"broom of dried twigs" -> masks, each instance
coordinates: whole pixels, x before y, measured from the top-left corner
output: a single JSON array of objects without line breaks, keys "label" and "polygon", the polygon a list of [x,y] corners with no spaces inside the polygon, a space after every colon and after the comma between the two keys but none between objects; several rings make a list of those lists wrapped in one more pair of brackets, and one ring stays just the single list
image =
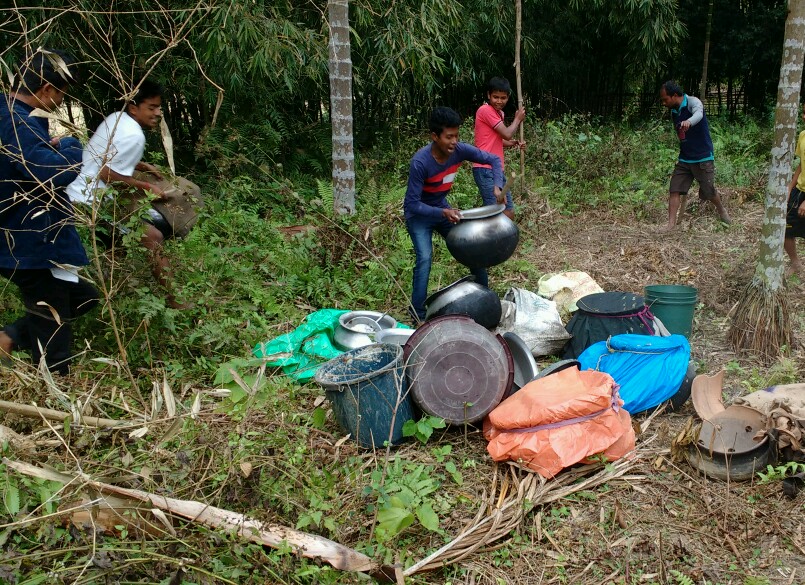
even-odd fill
[{"label": "broom of dried twigs", "polygon": [[739,301],[731,312],[732,324],[728,333],[728,341],[736,351],[751,352],[767,363],[777,360],[783,347],[791,348],[792,340],[789,303],[785,289],[772,290],[757,279],[753,279],[746,288]]}]

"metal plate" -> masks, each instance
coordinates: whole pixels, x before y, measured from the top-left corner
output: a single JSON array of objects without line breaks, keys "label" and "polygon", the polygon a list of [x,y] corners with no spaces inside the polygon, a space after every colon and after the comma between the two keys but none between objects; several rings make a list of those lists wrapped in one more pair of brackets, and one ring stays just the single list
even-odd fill
[{"label": "metal plate", "polygon": [[513,383],[509,395],[514,393],[526,384],[536,378],[539,373],[539,368],[527,344],[517,334],[510,332],[505,332],[503,337],[512,355],[514,369],[513,374]]},{"label": "metal plate", "polygon": [[495,205],[484,206],[460,211],[461,219],[466,220],[481,219],[493,216],[505,210],[505,204],[497,204]]},{"label": "metal plate", "polygon": [[394,328],[396,329],[384,329],[376,333],[375,337],[376,343],[387,343],[404,346],[416,330],[410,329]]}]

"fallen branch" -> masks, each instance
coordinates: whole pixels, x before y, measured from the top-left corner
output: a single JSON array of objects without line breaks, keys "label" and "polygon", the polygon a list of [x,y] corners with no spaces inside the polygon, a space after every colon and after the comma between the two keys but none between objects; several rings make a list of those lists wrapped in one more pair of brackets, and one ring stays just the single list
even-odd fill
[{"label": "fallen branch", "polygon": [[[0,400],[0,411],[3,411],[30,417],[39,418],[43,418],[53,421],[62,422],[67,419],[72,419],[72,414],[65,412],[46,408],[42,408],[35,405],[22,404]],[[120,420],[101,418],[90,416],[82,416],[80,421],[83,425],[105,428],[128,427],[141,426],[142,423],[135,423],[131,421]]]},{"label": "fallen branch", "polygon": [[[246,540],[276,548],[287,544],[297,553],[308,558],[322,559],[338,570],[368,573],[380,581],[394,582],[394,567],[382,566],[369,557],[355,550],[320,536],[310,534],[277,524],[265,523],[238,513],[194,501],[176,499],[139,490],[120,487],[83,478],[85,485],[102,493],[113,494],[148,503],[155,508],[163,510],[209,527],[232,533]],[[75,476],[45,469],[29,464],[4,458],[2,463],[22,474],[63,483],[75,482]]]}]

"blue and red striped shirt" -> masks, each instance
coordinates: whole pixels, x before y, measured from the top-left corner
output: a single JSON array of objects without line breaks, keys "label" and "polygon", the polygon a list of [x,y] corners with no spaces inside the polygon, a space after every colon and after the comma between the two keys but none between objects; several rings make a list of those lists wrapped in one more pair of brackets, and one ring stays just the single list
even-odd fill
[{"label": "blue and red striped shirt", "polygon": [[503,173],[500,159],[496,155],[485,152],[467,143],[459,142],[444,164],[437,162],[432,153],[432,143],[418,150],[411,160],[407,189],[404,201],[405,219],[418,215],[441,217],[444,209],[451,207],[447,201],[447,195],[451,189],[457,172],[462,162],[469,161],[485,164],[492,166],[495,185],[502,188],[503,184]]}]

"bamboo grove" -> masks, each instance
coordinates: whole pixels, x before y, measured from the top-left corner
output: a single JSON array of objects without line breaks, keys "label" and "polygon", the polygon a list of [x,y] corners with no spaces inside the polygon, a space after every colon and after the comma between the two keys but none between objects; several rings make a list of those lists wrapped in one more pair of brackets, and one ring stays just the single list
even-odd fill
[{"label": "bamboo grove", "polygon": [[[85,63],[86,85],[74,98],[88,106],[88,125],[93,128],[142,73],[149,73],[167,86],[167,118],[180,152],[187,156],[206,140],[233,157],[248,147],[252,164],[280,163],[313,166],[302,170],[326,172],[329,151],[326,0],[180,0],[169,3],[152,0],[28,0],[0,10],[0,58],[10,71],[27,49],[43,46],[63,47],[78,54]],[[715,0],[711,3],[688,0],[625,0],[617,4],[600,0],[523,0],[522,85],[530,111],[543,118],[577,111],[606,116],[629,114],[643,118],[654,104],[657,84],[672,76],[696,94],[702,74],[705,42],[709,40],[708,111],[766,113],[773,106],[786,6],[785,0]],[[467,0],[463,2],[352,0],[349,7],[353,41],[355,135],[358,148],[371,146],[380,132],[421,126],[424,111],[436,104],[448,104],[466,115],[476,107],[485,81],[495,74],[514,78],[514,2]]]}]

